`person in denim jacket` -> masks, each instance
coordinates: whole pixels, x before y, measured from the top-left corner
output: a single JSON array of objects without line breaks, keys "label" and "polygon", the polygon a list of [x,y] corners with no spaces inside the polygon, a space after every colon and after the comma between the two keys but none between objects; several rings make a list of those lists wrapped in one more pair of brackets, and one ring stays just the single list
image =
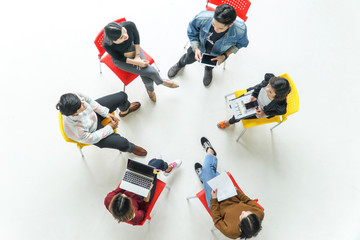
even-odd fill
[{"label": "person in denim jacket", "polygon": [[[227,4],[223,4],[216,7],[215,12],[207,11],[200,12],[189,24],[187,31],[191,46],[175,65],[168,70],[168,77],[170,78],[174,77],[185,65],[190,64],[196,61],[200,62],[202,53],[206,53],[218,56],[210,60],[214,61],[218,60],[218,66],[228,58],[230,54],[235,53],[242,47],[247,47],[249,42],[247,36],[247,29],[244,22],[236,20],[237,15],[235,9],[231,6]],[[207,86],[212,82],[212,67],[206,66],[203,81],[204,85]]]}]

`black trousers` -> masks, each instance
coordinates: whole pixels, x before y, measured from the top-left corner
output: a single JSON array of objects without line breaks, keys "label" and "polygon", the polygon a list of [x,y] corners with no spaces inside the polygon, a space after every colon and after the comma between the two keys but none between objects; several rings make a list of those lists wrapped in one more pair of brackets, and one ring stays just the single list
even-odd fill
[{"label": "black trousers", "polygon": [[[178,67],[182,68],[183,67],[186,65],[194,63],[196,61],[195,57],[195,53],[193,52],[192,47],[190,47],[187,49],[187,53],[182,56],[178,62]],[[205,69],[208,70],[212,70],[213,68],[214,67],[205,66]]]},{"label": "black trousers", "polygon": [[[101,148],[107,148],[116,149],[123,152],[133,152],[135,147],[136,146],[125,138],[116,133],[114,133],[96,143],[95,145]],[[130,106],[130,102],[128,101],[128,97],[126,93],[121,91],[117,93],[105,96],[96,100],[99,104],[108,108],[110,113],[114,111],[118,108],[122,111],[126,111]],[[103,128],[101,122],[105,118],[97,114],[98,119],[97,130]]]}]

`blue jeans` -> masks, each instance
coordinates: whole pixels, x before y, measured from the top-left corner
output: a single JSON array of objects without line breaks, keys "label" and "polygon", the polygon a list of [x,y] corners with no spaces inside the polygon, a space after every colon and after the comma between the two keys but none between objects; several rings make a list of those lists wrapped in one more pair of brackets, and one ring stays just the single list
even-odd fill
[{"label": "blue jeans", "polygon": [[212,197],[211,194],[212,188],[207,184],[207,180],[208,181],[215,177],[219,175],[220,173],[217,172],[217,157],[211,154],[207,154],[205,157],[204,162],[202,167],[202,171],[198,174],[199,177],[203,182],[205,192],[206,200],[208,205],[209,211],[210,209],[210,201]]},{"label": "blue jeans", "polygon": [[[158,159],[154,158],[149,161],[148,165],[160,170],[164,171],[168,168],[168,164],[164,161],[162,159]],[[153,186],[151,190],[150,198],[149,199],[149,203],[150,203],[154,195],[156,186],[157,176],[156,174],[153,182]]]}]

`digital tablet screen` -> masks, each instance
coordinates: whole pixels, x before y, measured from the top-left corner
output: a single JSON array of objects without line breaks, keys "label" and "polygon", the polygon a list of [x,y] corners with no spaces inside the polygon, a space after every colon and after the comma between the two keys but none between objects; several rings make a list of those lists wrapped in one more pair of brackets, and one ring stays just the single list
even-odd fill
[{"label": "digital tablet screen", "polygon": [[202,56],[201,63],[209,65],[216,66],[217,62],[217,59],[216,61],[212,61],[210,60],[217,57],[213,55],[203,54]]}]

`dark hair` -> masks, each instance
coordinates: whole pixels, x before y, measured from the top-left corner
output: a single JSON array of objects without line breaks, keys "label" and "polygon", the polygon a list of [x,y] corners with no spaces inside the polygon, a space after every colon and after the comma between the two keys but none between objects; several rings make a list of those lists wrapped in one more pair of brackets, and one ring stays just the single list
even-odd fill
[{"label": "dark hair", "polygon": [[280,101],[285,100],[288,94],[290,93],[291,89],[290,85],[287,79],[279,77],[272,77],[269,82],[271,86],[275,91],[276,96],[275,96],[274,100],[276,100]]},{"label": "dark hair", "polygon": [[119,192],[112,200],[110,204],[109,209],[115,219],[116,219],[120,222],[124,222],[129,221],[132,219],[134,212],[134,208],[132,204],[130,199],[128,197],[124,196],[120,193]]},{"label": "dark hair", "polygon": [[60,98],[60,99],[56,106],[56,109],[60,111],[62,115],[69,116],[75,114],[81,107],[81,101],[79,98],[79,97],[72,93],[66,93],[68,94],[63,94]]},{"label": "dark hair", "polygon": [[262,229],[261,225],[261,221],[259,217],[255,214],[251,213],[253,214],[250,214],[240,222],[239,226],[241,231],[240,239],[245,239],[257,236],[257,235],[260,231]]},{"label": "dark hair", "polygon": [[122,29],[123,25],[120,23],[111,22],[105,26],[104,31],[106,35],[111,41],[115,41],[121,37],[122,33]]},{"label": "dark hair", "polygon": [[233,23],[235,20],[237,16],[237,14],[234,8],[231,6],[227,4],[222,4],[218,6],[217,6],[215,10],[214,17],[215,20],[227,26]]}]

